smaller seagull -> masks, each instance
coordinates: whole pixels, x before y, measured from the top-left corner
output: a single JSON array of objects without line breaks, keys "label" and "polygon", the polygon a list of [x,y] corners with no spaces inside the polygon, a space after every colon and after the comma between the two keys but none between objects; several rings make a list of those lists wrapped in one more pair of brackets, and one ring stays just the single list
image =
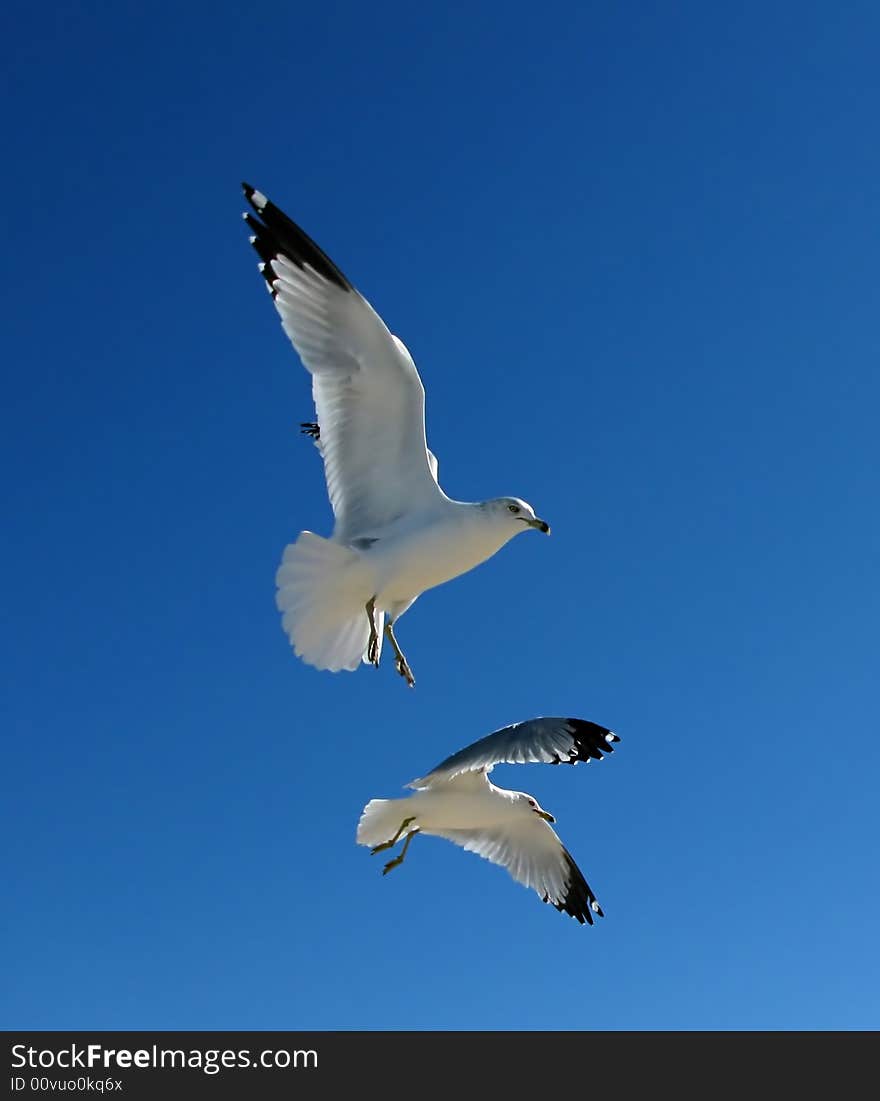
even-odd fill
[{"label": "smaller seagull", "polygon": [[409,783],[414,795],[399,799],[373,799],[365,806],[357,830],[357,843],[371,847],[371,855],[391,849],[403,838],[402,851],[385,865],[383,875],[401,864],[417,832],[445,838],[508,870],[513,879],[535,890],[542,899],[582,923],[593,924],[593,915],[604,916],[592,890],[551,825],[556,820],[528,794],[497,787],[490,782],[487,775],[497,763],[529,763],[574,764],[610,754],[619,737],[607,728],[586,720],[561,717],[540,717],[500,729],[447,758],[427,775]]}]

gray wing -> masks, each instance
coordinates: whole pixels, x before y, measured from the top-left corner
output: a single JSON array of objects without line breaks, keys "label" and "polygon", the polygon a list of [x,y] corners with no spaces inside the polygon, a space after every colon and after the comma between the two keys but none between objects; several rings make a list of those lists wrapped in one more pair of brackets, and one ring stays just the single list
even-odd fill
[{"label": "gray wing", "polygon": [[613,753],[613,743],[621,740],[612,731],[588,720],[563,717],[539,717],[503,728],[483,738],[449,757],[424,776],[411,782],[408,787],[425,788],[440,780],[445,781],[462,772],[478,770],[490,771],[497,763],[526,763],[575,764],[579,761],[601,760],[604,754]]},{"label": "gray wing", "polygon": [[536,891],[543,901],[568,914],[581,923],[593,924],[593,916],[605,916],[594,894],[573,859],[549,824],[536,816],[532,816],[512,829],[471,829],[425,830],[429,834],[442,837],[506,869],[515,880]]},{"label": "gray wing", "polygon": [[423,386],[410,353],[336,266],[304,232],[261,193],[245,183],[243,192],[259,218],[249,213],[244,216],[253,233],[251,242],[262,262],[260,266],[285,330],[311,377],[328,492],[336,521],[335,537],[343,543],[382,529],[407,512],[429,510],[442,499],[425,439]]}]

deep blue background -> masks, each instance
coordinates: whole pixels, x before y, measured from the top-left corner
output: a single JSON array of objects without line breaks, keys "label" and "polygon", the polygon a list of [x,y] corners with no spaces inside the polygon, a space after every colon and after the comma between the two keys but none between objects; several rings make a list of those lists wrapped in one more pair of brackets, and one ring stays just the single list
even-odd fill
[{"label": "deep blue background", "polygon": [[[693,2],[668,5],[376,5],[111,4],[18,6],[4,35],[3,344],[4,791],[0,828],[8,843],[1,1025],[8,1028],[878,1028],[878,1011],[878,350],[880,171],[876,4],[745,3],[733,9]],[[413,351],[427,389],[429,439],[447,492],[463,499],[523,495],[554,525],[552,539],[519,538],[484,567],[424,596],[399,626],[419,683],[410,693],[387,660],[379,672],[317,673],[291,656],[272,599],[280,550],[303,527],[329,534],[331,520],[318,456],[296,427],[312,416],[309,380],[279,328],[241,224],[241,177],[267,192],[317,239]],[[607,910],[603,923],[582,929],[486,863],[434,838],[415,841],[405,866],[388,878],[353,838],[359,810],[476,738],[510,721],[559,712],[596,719],[623,737],[611,761],[573,769],[498,769],[496,781],[536,793]]]}]

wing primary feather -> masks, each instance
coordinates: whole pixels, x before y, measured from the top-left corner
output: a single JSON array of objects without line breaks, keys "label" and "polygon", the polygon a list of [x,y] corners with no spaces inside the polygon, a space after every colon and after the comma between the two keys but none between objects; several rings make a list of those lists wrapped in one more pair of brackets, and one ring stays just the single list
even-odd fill
[{"label": "wing primary feather", "polygon": [[567,875],[564,897],[554,900],[545,895],[544,902],[551,902],[558,911],[567,913],[581,924],[586,923],[592,925],[594,921],[593,916],[604,917],[604,913],[599,905],[595,895],[568,851],[563,848],[563,857],[565,862]]},{"label": "wing primary feather", "polygon": [[[277,277],[272,268],[272,262],[276,254],[259,234],[255,234],[249,241],[262,262],[260,270],[274,298],[277,293],[277,289],[274,285]],[[249,214],[245,216],[250,227],[255,228],[258,224]]]},{"label": "wing primary feather", "polygon": [[573,764],[578,761],[601,760],[604,754],[613,754],[613,742],[620,742],[620,737],[610,730],[590,721],[573,718],[568,718],[568,722],[572,730],[573,747],[564,763]]},{"label": "wing primary feather", "polygon": [[337,266],[307,234],[281,210],[254,188],[244,182],[242,186],[246,198],[262,221],[249,214],[244,215],[246,222],[254,232],[257,239],[254,246],[261,258],[270,260],[280,253],[302,270],[305,265],[345,291],[353,291],[353,286]]}]

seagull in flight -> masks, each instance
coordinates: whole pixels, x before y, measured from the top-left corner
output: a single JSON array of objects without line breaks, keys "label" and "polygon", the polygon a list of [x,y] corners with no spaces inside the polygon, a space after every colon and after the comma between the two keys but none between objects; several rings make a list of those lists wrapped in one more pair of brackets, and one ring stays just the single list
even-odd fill
[{"label": "seagull in flight", "polygon": [[581,923],[593,924],[593,916],[604,916],[593,892],[551,825],[556,820],[528,794],[492,785],[487,775],[496,764],[541,762],[554,764],[603,759],[603,754],[610,754],[619,737],[607,728],[586,720],[560,717],[540,717],[500,729],[447,758],[427,775],[408,784],[416,793],[400,799],[372,799],[365,807],[357,828],[356,843],[370,847],[373,855],[393,848],[403,838],[402,851],[384,866],[383,875],[401,864],[414,837],[419,833],[445,838],[506,869],[515,880],[536,891],[542,900]]},{"label": "seagull in flight", "polygon": [[337,267],[306,234],[261,192],[243,183],[244,194],[253,211],[245,214],[262,272],[285,331],[311,377],[317,420],[303,426],[319,447],[335,523],[329,540],[306,530],[285,549],[276,577],[276,599],[284,628],[296,654],[308,664],[327,671],[355,670],[362,661],[378,667],[384,635],[393,649],[397,671],[411,687],[416,681],[393,627],[423,591],[455,578],[490,558],[515,535],[533,529],[549,534],[549,525],[519,497],[502,497],[474,503],[451,500],[437,484],[437,461],[426,444],[424,388],[410,353]]}]

